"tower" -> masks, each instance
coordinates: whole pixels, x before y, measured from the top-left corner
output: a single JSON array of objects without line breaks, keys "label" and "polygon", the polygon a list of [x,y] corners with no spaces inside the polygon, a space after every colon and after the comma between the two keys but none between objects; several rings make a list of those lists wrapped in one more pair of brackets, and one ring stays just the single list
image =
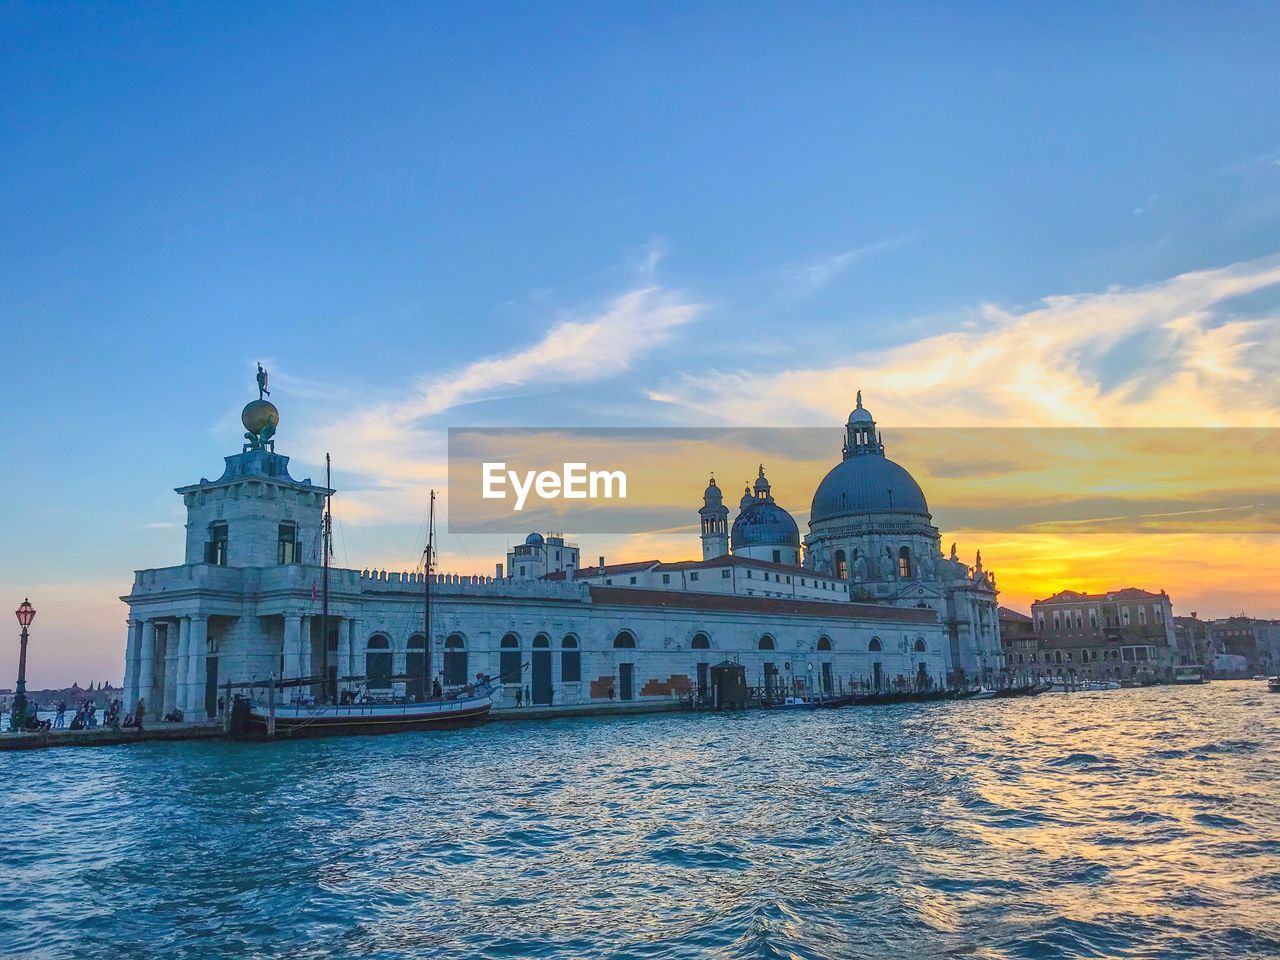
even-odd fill
[{"label": "tower", "polygon": [[704,560],[716,559],[729,553],[728,509],[724,506],[721,492],[712,476],[704,493],[704,506],[699,510]]}]

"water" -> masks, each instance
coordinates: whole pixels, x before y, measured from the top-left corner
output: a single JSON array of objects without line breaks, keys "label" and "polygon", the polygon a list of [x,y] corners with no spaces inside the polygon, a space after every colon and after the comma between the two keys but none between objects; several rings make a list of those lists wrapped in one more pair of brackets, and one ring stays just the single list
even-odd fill
[{"label": "water", "polygon": [[686,715],[500,724],[462,731],[263,745],[192,743],[0,755],[4,793],[0,878],[0,955],[172,957],[742,957],[1237,957],[1280,955],[1280,700],[1254,682],[800,714]]}]

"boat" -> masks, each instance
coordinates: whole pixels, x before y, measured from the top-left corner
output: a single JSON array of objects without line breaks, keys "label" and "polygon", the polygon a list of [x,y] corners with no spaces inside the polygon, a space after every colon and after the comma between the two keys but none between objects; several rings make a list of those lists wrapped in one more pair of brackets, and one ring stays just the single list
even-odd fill
[{"label": "boat", "polygon": [[961,699],[972,700],[980,700],[994,698],[997,694],[996,690],[984,687],[979,687],[963,693]]},{"label": "boat", "polygon": [[1280,693],[1280,676],[1274,676],[1267,679],[1268,692],[1273,693]]},{"label": "boat", "polygon": [[1173,682],[1178,685],[1185,684],[1201,684],[1205,682],[1204,669],[1201,665],[1182,665],[1176,667]]},{"label": "boat", "polygon": [[769,709],[790,710],[814,710],[820,708],[820,702],[803,697],[786,697],[783,701],[771,702],[766,705]]},{"label": "boat", "polygon": [[[233,705],[232,727],[234,732],[271,737],[276,735],[303,736],[341,734],[374,734],[459,726],[485,720],[493,707],[494,680],[478,675],[477,682],[447,696],[438,695],[419,700],[379,700],[365,693],[360,699],[349,693],[338,696],[336,677],[329,677],[327,644],[322,644],[322,670],[320,676],[246,684],[241,686],[266,688],[266,702],[240,697]],[[430,592],[435,526],[435,490],[431,491],[424,559],[423,624],[425,637],[432,637]],[[328,561],[331,548],[331,510],[326,496],[323,532],[324,574],[321,636],[327,636],[328,604]],[[294,696],[291,702],[277,703],[277,695],[285,690],[301,691],[318,687],[323,691],[318,701],[308,696]],[[430,644],[425,650],[425,678],[432,678]],[[326,454],[326,489],[331,489],[328,458]],[[343,677],[344,681],[363,681],[364,677]]]}]

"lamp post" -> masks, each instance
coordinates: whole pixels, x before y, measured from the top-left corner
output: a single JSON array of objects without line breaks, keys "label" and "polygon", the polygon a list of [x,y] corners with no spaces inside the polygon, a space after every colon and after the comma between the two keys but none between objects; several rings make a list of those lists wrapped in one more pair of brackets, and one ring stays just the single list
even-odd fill
[{"label": "lamp post", "polygon": [[27,598],[14,613],[21,627],[19,670],[15,697],[13,703],[10,724],[10,730],[25,730],[27,718],[26,677],[25,678],[28,640],[28,628],[34,619],[36,611]]}]

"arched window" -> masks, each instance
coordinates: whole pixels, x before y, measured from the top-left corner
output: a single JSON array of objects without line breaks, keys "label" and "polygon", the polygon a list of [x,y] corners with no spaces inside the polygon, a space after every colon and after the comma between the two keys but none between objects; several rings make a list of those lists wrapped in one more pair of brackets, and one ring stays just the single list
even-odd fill
[{"label": "arched window", "polygon": [[406,695],[413,700],[419,700],[424,699],[427,693],[428,683],[426,675],[426,659],[427,647],[425,638],[420,634],[416,634],[408,640],[406,655],[406,672],[409,678],[406,687]]},{"label": "arched window", "polygon": [[392,658],[390,639],[383,635],[377,634],[369,638],[366,647],[365,664],[366,685],[372,689],[385,690],[391,688]]},{"label": "arched window", "polygon": [[909,547],[905,546],[900,548],[898,556],[898,568],[899,576],[903,578],[908,578],[912,576],[912,572],[911,553]]},{"label": "arched window", "polygon": [[848,573],[848,568],[847,557],[845,551],[838,549],[834,555],[835,577],[839,579],[847,579]]},{"label": "arched window", "polygon": [[563,682],[581,682],[581,654],[577,638],[571,635],[566,635],[562,641],[562,661],[561,678]]},{"label": "arched window", "polygon": [[523,683],[522,672],[522,663],[518,637],[512,633],[507,633],[500,642],[500,650],[499,681],[505,684],[519,684]]},{"label": "arched window", "polygon": [[634,635],[629,631],[623,629],[615,638],[612,646],[616,649],[634,649],[636,646],[636,641]]},{"label": "arched window", "polygon": [[550,646],[550,640],[548,636],[544,634],[540,634],[534,638],[532,646],[536,649],[548,649]]},{"label": "arched window", "polygon": [[832,640],[828,637],[824,636],[819,638],[816,645],[816,649],[820,651],[830,651],[833,649]]},{"label": "arched window", "polygon": [[709,637],[704,633],[698,633],[692,638],[691,645],[691,649],[710,649],[710,644]]},{"label": "arched window", "polygon": [[444,685],[449,686],[456,686],[465,685],[468,681],[468,659],[464,638],[458,634],[452,634],[446,638],[444,645],[443,661]]},{"label": "arched window", "polygon": [[925,641],[921,638],[918,638],[915,643],[914,647],[914,651],[918,653],[926,652],[927,648]]},{"label": "arched window", "polygon": [[761,637],[758,643],[758,649],[763,650],[775,650],[775,644],[774,639],[770,636],[766,635]]},{"label": "arched window", "polygon": [[870,640],[868,648],[870,652],[882,652],[882,647],[881,641],[879,637],[874,637]]}]

